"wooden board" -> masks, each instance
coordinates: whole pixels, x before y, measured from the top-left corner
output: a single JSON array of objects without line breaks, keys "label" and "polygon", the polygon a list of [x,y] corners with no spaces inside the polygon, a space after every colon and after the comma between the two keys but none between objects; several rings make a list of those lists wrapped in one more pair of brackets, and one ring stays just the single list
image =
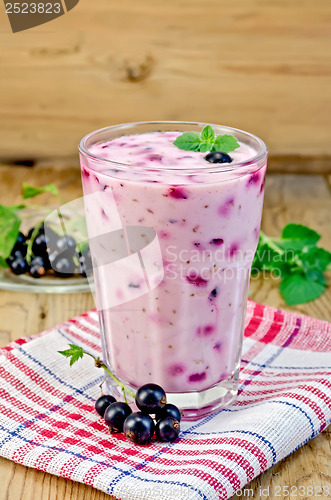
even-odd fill
[{"label": "wooden board", "polygon": [[232,2],[213,0],[139,0],[100,0],[92,2],[82,0],[73,10],[52,22],[20,33],[12,34],[2,3],[0,22],[0,61],[2,76],[0,80],[1,138],[1,158],[20,159],[75,155],[78,141],[88,132],[107,125],[138,120],[195,120],[226,124],[248,130],[262,137],[269,144],[271,156],[289,155],[288,163],[299,156],[303,156],[305,169],[313,168],[312,156],[316,156],[319,170],[330,169],[331,90],[331,0],[304,1],[300,0],[239,0]]},{"label": "wooden board", "polygon": [[[324,235],[320,243],[331,250],[331,239],[329,217],[331,210],[331,194],[330,185],[325,177],[318,175],[301,176],[268,174],[267,179],[262,229],[268,234],[277,235],[286,222],[298,222],[310,225]],[[94,306],[91,294],[67,295],[38,295],[0,291],[0,346],[6,345],[9,341],[25,335],[30,335],[51,327]],[[331,488],[330,460],[331,452],[331,427],[290,456],[265,472],[246,486],[241,497],[236,495],[231,499],[246,498],[275,500],[286,497],[277,494],[277,487],[304,487],[306,492],[308,487]],[[111,497],[90,487],[19,465],[0,457],[0,500],[105,500]],[[39,185],[54,181],[59,187],[64,198],[68,200],[81,195],[81,187],[78,167],[66,166],[53,160],[32,168],[22,167],[0,167],[0,198],[2,203],[15,203],[20,201],[18,194],[20,183],[24,181]],[[287,307],[281,299],[276,280],[259,280],[251,283],[251,297],[255,300],[274,306],[297,311],[326,320],[331,321],[331,287],[319,300],[293,308]],[[289,500],[298,500],[298,493],[287,496]],[[52,199],[44,195],[43,203],[51,203]],[[263,491],[269,488],[269,495],[262,496],[260,487]],[[317,497],[305,495],[300,497],[309,500]],[[53,167],[57,167],[55,180]]]}]

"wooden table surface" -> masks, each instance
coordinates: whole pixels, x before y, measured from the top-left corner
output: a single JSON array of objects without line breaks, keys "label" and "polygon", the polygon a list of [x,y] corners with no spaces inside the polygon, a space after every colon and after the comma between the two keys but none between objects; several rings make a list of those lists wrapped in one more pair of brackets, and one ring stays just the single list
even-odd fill
[{"label": "wooden table surface", "polygon": [[[292,175],[270,173],[267,178],[262,228],[268,235],[278,235],[282,227],[289,222],[297,222],[309,225],[322,234],[321,244],[331,250],[330,214],[331,210],[331,179],[321,175]],[[95,306],[90,294],[51,295],[0,291],[0,346],[4,346],[12,340],[39,332]],[[322,498],[331,498],[331,428],[329,428],[290,456],[265,472],[246,486],[241,496],[235,495],[231,499],[242,498],[271,499],[283,498],[283,494],[277,495],[277,486],[304,486],[307,492],[308,486],[329,488],[330,496],[321,494]],[[104,500],[110,496],[90,487],[18,465],[0,457],[0,500]],[[20,202],[20,187],[23,180],[39,186],[54,181],[67,201],[81,195],[80,178],[78,164],[64,165],[43,161],[31,168],[0,165],[0,200],[2,204]],[[291,308],[286,307],[278,292],[277,283],[273,280],[257,280],[251,283],[251,298],[262,303],[293,311],[297,311],[326,320],[331,321],[331,288],[319,299],[311,303]],[[41,203],[52,203],[51,199],[44,194]],[[308,493],[300,498],[313,499],[318,497]],[[286,497],[293,500],[299,497],[291,494]]]}]

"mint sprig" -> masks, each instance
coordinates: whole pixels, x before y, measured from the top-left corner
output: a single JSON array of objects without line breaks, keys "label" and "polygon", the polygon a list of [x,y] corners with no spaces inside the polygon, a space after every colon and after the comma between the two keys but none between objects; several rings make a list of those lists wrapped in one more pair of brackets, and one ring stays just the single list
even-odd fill
[{"label": "mint sprig", "polygon": [[287,305],[296,305],[305,303],[316,299],[322,295],[326,289],[327,283],[324,272],[331,269],[331,253],[323,248],[317,247],[317,243],[320,239],[320,235],[312,229],[300,224],[291,223],[285,226],[282,232],[281,238],[274,238],[266,236],[263,232],[260,232],[259,242],[252,266],[252,275],[262,271],[272,272],[281,278],[280,288],[280,292]]},{"label": "mint sprig", "polygon": [[8,258],[16,242],[19,231],[20,223],[20,219],[12,208],[0,205],[0,259],[1,257],[0,266],[3,267],[7,267],[5,260]]},{"label": "mint sprig", "polygon": [[212,152],[217,151],[221,151],[225,153],[228,153],[235,150],[240,146],[237,140],[234,136],[227,134],[216,136],[215,132],[211,126],[207,124],[200,133],[198,132],[185,132],[176,138],[176,140],[172,143],[178,148],[187,151],[192,151],[204,153],[208,151]]},{"label": "mint sprig", "polygon": [[134,400],[135,394],[122,383],[109,369],[100,358],[93,355],[83,350],[83,348],[74,344],[69,344],[69,349],[61,351],[58,351],[58,353],[70,359],[70,367],[85,355],[87,355],[93,358],[95,363],[95,366],[99,368],[103,368],[107,373],[121,388],[124,398],[124,399],[127,404],[127,400],[126,393],[128,393]]}]

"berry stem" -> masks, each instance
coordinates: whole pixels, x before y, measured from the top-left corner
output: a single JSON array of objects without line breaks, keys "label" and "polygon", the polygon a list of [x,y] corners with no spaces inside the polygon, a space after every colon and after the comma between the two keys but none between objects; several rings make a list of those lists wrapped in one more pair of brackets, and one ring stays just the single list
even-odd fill
[{"label": "berry stem", "polygon": [[122,390],[123,396],[126,404],[128,404],[128,403],[125,390],[123,385]]},{"label": "berry stem", "polygon": [[284,251],[275,243],[276,238],[272,238],[267,236],[261,231],[260,232],[260,236],[262,241],[262,245],[263,243],[267,243],[270,248],[280,255],[284,254]]},{"label": "berry stem", "polygon": [[58,207],[57,210],[58,217],[60,221],[61,227],[64,235],[67,235],[66,229],[63,219],[63,217],[60,207]]},{"label": "berry stem", "polygon": [[97,358],[91,354],[83,350],[83,353],[88,355],[93,358],[95,362],[95,366],[99,368],[103,368],[114,381],[120,386],[124,396],[125,401],[127,404],[126,391],[133,399],[135,398],[135,394],[124,385],[109,369],[100,358]]},{"label": "berry stem", "polygon": [[32,248],[34,240],[38,234],[39,232],[39,230],[44,222],[44,220],[41,220],[34,228],[27,247],[26,260],[29,265],[31,262],[32,252]]},{"label": "berry stem", "polygon": [[102,387],[105,382],[107,378],[106,376],[104,379],[99,385],[101,391],[101,395],[105,394],[103,392],[103,391]]}]

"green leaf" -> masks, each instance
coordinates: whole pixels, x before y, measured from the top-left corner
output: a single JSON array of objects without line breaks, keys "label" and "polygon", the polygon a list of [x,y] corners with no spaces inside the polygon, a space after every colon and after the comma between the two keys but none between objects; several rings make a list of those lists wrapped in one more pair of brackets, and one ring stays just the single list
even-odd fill
[{"label": "green leaf", "polygon": [[184,132],[183,134],[177,137],[173,144],[180,149],[188,151],[199,151],[200,144],[201,140],[201,136],[200,133],[196,132]]},{"label": "green leaf", "polygon": [[211,148],[210,144],[206,143],[201,143],[199,147],[199,151],[203,153],[204,153],[210,150]]},{"label": "green leaf", "polygon": [[201,133],[195,132],[185,132],[176,139],[173,144],[180,149],[188,151],[202,152],[203,153],[209,151],[222,151],[227,153],[239,147],[239,144],[235,137],[226,134],[215,138],[215,132],[211,126],[207,124],[203,129]]},{"label": "green leaf", "polygon": [[315,231],[311,229],[306,226],[299,224],[291,223],[286,225],[283,229],[282,234],[282,239],[291,239],[298,240],[296,239],[307,241],[305,242],[315,243],[319,240],[321,236]]},{"label": "green leaf", "polygon": [[221,135],[217,136],[214,144],[211,151],[220,151],[226,153],[228,153],[235,150],[236,149],[240,146],[236,138],[231,135],[225,134],[226,135]]},{"label": "green leaf", "polygon": [[7,268],[9,267],[5,259],[3,259],[0,255],[0,268]]},{"label": "green leaf", "polygon": [[73,344],[69,344],[70,347],[71,348],[63,351],[58,351],[58,353],[59,353],[66,357],[71,358],[70,361],[70,366],[71,366],[81,358],[83,357],[84,353],[83,348]]},{"label": "green leaf", "polygon": [[324,286],[325,287],[327,286],[327,282],[325,277],[322,271],[318,269],[309,268],[306,272],[305,275],[307,280],[310,281],[316,282]]},{"label": "green leaf", "polygon": [[284,299],[288,305],[295,305],[305,303],[315,299],[322,295],[326,288],[327,282],[323,272],[331,267],[331,252],[321,248],[316,247],[316,242],[319,240],[320,236],[317,232],[303,225],[297,224],[288,224],[282,231],[283,238],[276,238],[268,237],[261,230],[256,253],[253,260],[252,269],[252,274],[262,271],[278,272],[282,279],[280,286],[280,291]]},{"label": "green leaf", "polygon": [[306,240],[296,239],[285,239],[283,240],[277,240],[277,245],[285,251],[288,251],[299,252],[303,250],[307,247],[307,242]]},{"label": "green leaf", "polygon": [[34,197],[38,195],[46,192],[50,192],[52,194],[56,196],[58,195],[58,191],[56,186],[53,184],[49,184],[45,186],[41,187],[36,187],[26,184],[28,183],[23,183],[22,188],[22,192],[21,194],[23,199],[33,198]]},{"label": "green leaf", "polygon": [[261,231],[257,248],[253,261],[252,268],[253,274],[262,270],[269,271],[278,272],[278,274],[282,275],[285,269],[284,267],[286,263],[286,255],[274,242]]},{"label": "green leaf", "polygon": [[272,272],[281,276],[285,270],[286,260],[284,256],[276,252],[271,248],[266,245],[262,245],[256,252],[253,260],[252,269],[254,273],[261,271],[267,271]]},{"label": "green leaf", "polygon": [[282,280],[280,286],[280,290],[281,294],[285,301],[287,305],[296,305],[305,303],[316,299],[322,295],[325,290],[325,285],[317,281],[312,281],[308,280],[304,275],[300,274],[292,274],[292,275]]},{"label": "green leaf", "polygon": [[7,206],[7,208],[14,211],[24,209],[28,206],[23,204],[17,204],[19,205],[15,205]]},{"label": "green leaf", "polygon": [[275,258],[280,256],[266,245],[261,245],[257,250],[255,254],[252,267],[261,270],[267,270],[272,271],[276,265],[280,262],[275,262]]},{"label": "green leaf", "polygon": [[320,268],[323,272],[331,262],[331,253],[323,248],[319,248],[314,246],[315,247],[310,247],[306,249],[306,251],[301,254],[301,259],[305,267]]},{"label": "green leaf", "polygon": [[8,258],[15,243],[19,232],[20,220],[17,216],[14,211],[7,207],[0,205],[0,256],[4,259]]},{"label": "green leaf", "polygon": [[208,126],[205,126],[201,133],[201,141],[202,141],[209,144],[213,144],[215,140],[215,133],[211,126],[210,125],[206,125]]}]

